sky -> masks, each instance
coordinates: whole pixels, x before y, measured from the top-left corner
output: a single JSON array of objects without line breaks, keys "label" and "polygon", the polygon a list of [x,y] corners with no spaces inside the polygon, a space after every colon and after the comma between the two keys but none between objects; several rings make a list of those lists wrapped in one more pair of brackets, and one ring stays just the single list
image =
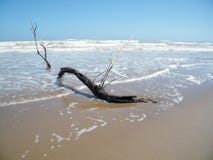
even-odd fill
[{"label": "sky", "polygon": [[128,39],[126,40],[134,39],[150,41],[158,41],[162,40],[181,41],[213,42],[213,0],[0,0],[0,41],[23,40],[33,40],[33,36],[31,30],[31,23],[37,23],[38,27],[38,38],[44,40],[86,39]]}]

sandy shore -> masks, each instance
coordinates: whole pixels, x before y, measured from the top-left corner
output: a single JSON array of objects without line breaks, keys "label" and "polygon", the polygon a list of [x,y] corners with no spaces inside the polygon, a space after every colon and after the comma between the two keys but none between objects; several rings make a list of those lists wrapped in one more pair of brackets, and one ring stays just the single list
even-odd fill
[{"label": "sandy shore", "polygon": [[191,89],[185,92],[184,101],[165,110],[156,104],[110,104],[77,95],[72,95],[65,97],[16,105],[3,107],[0,108],[0,160],[26,159],[35,160],[42,159],[57,160],[61,159],[66,160],[70,159],[81,160],[87,159],[90,160],[98,159],[111,160],[136,160],[140,159],[153,160],[213,160],[213,129],[212,125],[213,119],[213,107],[212,103],[213,93],[213,84],[203,84],[202,87]]}]

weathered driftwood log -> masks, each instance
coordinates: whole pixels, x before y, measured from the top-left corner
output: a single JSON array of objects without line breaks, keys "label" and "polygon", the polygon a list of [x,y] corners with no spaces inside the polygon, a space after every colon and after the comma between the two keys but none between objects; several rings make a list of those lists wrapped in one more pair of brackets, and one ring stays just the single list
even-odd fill
[{"label": "weathered driftwood log", "polygon": [[106,92],[104,89],[103,85],[97,85],[89,78],[85,75],[79,72],[79,71],[69,67],[64,67],[66,68],[61,68],[60,72],[58,74],[58,78],[62,78],[65,73],[67,73],[74,74],[79,80],[85,84],[96,97],[102,100],[104,100],[111,103],[128,103],[147,102],[157,103],[156,101],[151,99],[145,98],[137,98],[137,96],[120,96],[112,95]]}]

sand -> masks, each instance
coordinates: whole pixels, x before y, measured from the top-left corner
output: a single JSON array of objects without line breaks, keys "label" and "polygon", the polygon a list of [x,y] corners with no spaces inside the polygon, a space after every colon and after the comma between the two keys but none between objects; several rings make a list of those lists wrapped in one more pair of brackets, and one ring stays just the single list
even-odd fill
[{"label": "sand", "polygon": [[213,86],[211,82],[198,87],[185,91],[184,100],[180,103],[169,108],[161,108],[156,104],[109,104],[104,102],[73,94],[69,96],[65,97],[8,106],[0,108],[0,160],[12,160],[25,159],[36,160],[40,159],[59,160],[59,159],[66,160],[92,160],[96,159],[111,160],[136,160],[140,159],[153,160],[213,160],[213,129],[212,125],[213,119],[213,107],[212,103],[213,93]]}]

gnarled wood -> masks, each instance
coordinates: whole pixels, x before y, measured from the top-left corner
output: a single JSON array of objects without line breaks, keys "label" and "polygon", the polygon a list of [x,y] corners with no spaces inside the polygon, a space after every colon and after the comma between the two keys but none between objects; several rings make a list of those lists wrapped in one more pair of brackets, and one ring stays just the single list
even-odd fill
[{"label": "gnarled wood", "polygon": [[85,75],[79,72],[79,71],[69,67],[64,67],[66,68],[61,68],[60,72],[58,74],[58,78],[62,78],[65,73],[68,73],[73,74],[83,83],[87,86],[94,95],[98,98],[106,101],[112,103],[128,103],[147,102],[157,103],[156,101],[151,99],[145,98],[137,98],[137,96],[120,96],[112,95],[108,93],[104,90],[104,86],[102,85],[97,85]]}]

